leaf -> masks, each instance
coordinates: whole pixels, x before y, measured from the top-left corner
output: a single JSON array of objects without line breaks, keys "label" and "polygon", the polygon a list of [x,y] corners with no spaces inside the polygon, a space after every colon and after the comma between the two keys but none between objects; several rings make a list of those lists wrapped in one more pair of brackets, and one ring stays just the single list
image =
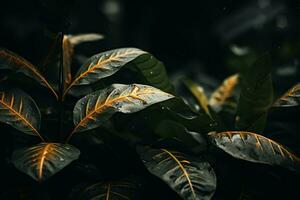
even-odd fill
[{"label": "leaf", "polygon": [[104,52],[93,56],[85,63],[81,66],[74,79],[66,90],[64,91],[64,97],[72,87],[82,85],[87,85],[95,82],[103,78],[110,76],[115,73],[119,70],[125,65],[146,52],[139,49],[133,48],[122,48]]},{"label": "leaf", "polygon": [[152,86],[169,93],[174,93],[174,89],[168,77],[164,64],[160,61],[159,61],[152,55],[148,53],[140,56],[132,62],[132,65],[134,70],[139,72],[143,76],[145,83]]},{"label": "leaf", "polygon": [[167,100],[174,97],[173,96],[160,90],[150,86],[138,84],[127,85],[119,84],[113,84],[113,85],[105,89],[97,91],[86,96],[78,101],[75,106],[73,113],[74,118],[73,120],[76,127],[74,128],[73,133],[80,132],[95,128],[99,126],[106,120],[111,117],[114,113],[118,112],[125,113],[133,113],[141,110],[153,104]]},{"label": "leaf", "polygon": [[30,135],[38,136],[43,140],[42,136],[39,133],[40,126],[41,122],[41,115],[39,110],[36,104],[32,98],[27,94],[21,90],[17,89],[8,89],[0,88],[0,121],[6,123],[10,125],[18,130]]},{"label": "leaf", "polygon": [[228,131],[219,133],[213,132],[209,133],[209,137],[214,144],[232,156],[236,158],[246,160],[251,162],[262,163],[272,165],[278,165],[286,168],[291,170],[300,172],[300,159],[296,156],[290,152],[283,146],[276,142],[263,136],[251,132],[241,131]]},{"label": "leaf", "polygon": [[207,200],[211,199],[215,191],[216,187],[216,176],[213,169],[211,167],[208,162],[187,155],[176,151],[172,151],[165,149],[154,149],[142,147],[137,150],[140,156],[149,172],[163,180],[165,182],[176,192],[185,200]]},{"label": "leaf", "polygon": [[17,169],[30,176],[34,179],[38,181],[43,181],[47,179],[53,175],[78,158],[81,152],[76,148],[68,144],[52,143],[41,143],[34,146],[21,149],[14,151],[12,157],[12,161]]},{"label": "leaf", "polygon": [[298,83],[291,88],[284,94],[278,99],[274,102],[273,107],[285,107],[298,106],[300,102],[300,83]]},{"label": "leaf", "polygon": [[63,58],[63,81],[64,79],[63,87],[64,91],[66,90],[71,83],[72,79],[71,71],[71,67],[72,59],[74,51],[74,47],[70,41],[68,37],[69,36],[64,35],[62,44]]},{"label": "leaf", "polygon": [[89,33],[89,34],[67,35],[65,35],[64,34],[62,47],[63,51],[63,62],[64,74],[63,72],[64,78],[64,91],[66,90],[71,83],[72,82],[71,67],[72,59],[74,52],[74,47],[79,44],[85,42],[93,41],[103,39],[103,35],[93,33]]},{"label": "leaf", "polygon": [[104,37],[103,35],[95,33],[88,33],[84,34],[68,35],[66,35],[66,37],[71,44],[73,45],[71,46],[75,46],[84,42],[90,42],[103,39]]},{"label": "leaf", "polygon": [[13,70],[16,72],[22,73],[27,76],[37,81],[42,85],[46,87],[54,94],[57,99],[59,97],[52,87],[45,78],[34,65],[33,65],[28,61],[16,54],[8,50],[4,49],[0,49],[0,69],[8,69]]},{"label": "leaf", "polygon": [[70,199],[76,200],[125,200],[132,199],[133,196],[138,187],[137,184],[126,180],[120,180],[122,181],[104,182],[98,182],[91,185],[87,185],[83,188],[77,189],[80,191],[73,192]]},{"label": "leaf", "polygon": [[239,76],[238,74],[234,74],[225,79],[221,85],[214,91],[209,99],[209,105],[213,107],[219,107],[223,105],[226,101],[226,100],[232,96],[234,90],[237,85],[239,80]]},{"label": "leaf", "polygon": [[191,80],[187,79],[183,80],[183,81],[185,85],[190,91],[194,96],[197,99],[198,103],[200,106],[205,112],[205,113],[211,117],[211,115],[208,106],[208,101],[205,93],[203,87],[202,87],[195,83]]},{"label": "leaf", "polygon": [[273,100],[273,91],[271,75],[271,69],[270,58],[269,54],[266,54],[256,61],[246,74],[242,74],[241,85],[241,90],[240,97],[237,110],[236,123],[236,129],[241,130],[245,130],[257,132],[262,132],[264,128],[267,116],[267,112],[271,105]]}]

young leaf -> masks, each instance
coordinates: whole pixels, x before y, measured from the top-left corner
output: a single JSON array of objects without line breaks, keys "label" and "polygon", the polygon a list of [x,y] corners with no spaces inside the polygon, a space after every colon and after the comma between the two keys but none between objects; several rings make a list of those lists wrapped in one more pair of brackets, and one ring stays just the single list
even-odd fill
[{"label": "young leaf", "polygon": [[209,133],[209,137],[214,144],[232,156],[236,158],[246,160],[251,162],[262,163],[272,165],[278,165],[286,168],[291,170],[300,172],[300,159],[296,156],[290,152],[284,147],[278,143],[272,140],[260,135],[251,132],[241,131],[228,131],[219,133],[213,132]]},{"label": "young leaf", "polygon": [[73,58],[74,49],[73,45],[70,42],[68,36],[66,36],[64,35],[62,44],[63,58],[63,79],[64,81],[63,85],[64,91],[66,90],[69,85],[70,85],[72,80],[71,70],[72,56]]},{"label": "young leaf", "polygon": [[76,148],[68,144],[52,143],[41,143],[34,146],[21,149],[14,151],[12,157],[12,161],[17,169],[30,176],[34,179],[38,181],[43,181],[47,179],[62,169],[70,163],[78,158],[81,152]]},{"label": "young leaf", "polygon": [[77,188],[78,191],[75,190],[71,195],[70,199],[75,200],[89,200],[93,199],[102,200],[123,200],[132,199],[133,196],[138,187],[136,183],[130,182],[126,180],[122,181],[107,182],[100,182],[89,185],[87,185],[83,188]]},{"label": "young leaf", "polygon": [[192,81],[188,79],[186,79],[183,81],[186,86],[194,96],[197,100],[202,109],[206,112],[205,113],[211,117],[211,115],[208,106],[208,102],[207,97],[205,93],[203,88]]},{"label": "young leaf", "polygon": [[229,97],[231,97],[233,92],[235,88],[238,83],[239,79],[239,75],[238,74],[234,74],[225,79],[221,85],[214,91],[209,99],[209,105],[213,107],[218,107],[223,105]]},{"label": "young leaf", "polygon": [[176,151],[172,151],[165,149],[154,149],[141,147],[137,150],[139,154],[149,172],[163,180],[165,182],[176,192],[185,200],[207,200],[211,199],[215,191],[216,187],[216,176],[213,169],[211,167],[208,162],[187,155]]},{"label": "young leaf", "polygon": [[73,47],[84,42],[90,42],[103,39],[104,37],[103,35],[95,33],[88,33],[86,34],[82,34],[70,35],[66,35],[66,39],[71,43]]},{"label": "young leaf", "polygon": [[40,126],[41,122],[41,115],[39,110],[36,104],[32,98],[27,94],[21,90],[17,89],[8,89],[0,88],[0,121],[8,124],[12,126],[18,130],[30,135],[38,136],[43,140],[42,136],[39,133]]},{"label": "young leaf", "polygon": [[143,76],[145,83],[166,92],[170,93],[174,93],[174,89],[169,79],[164,65],[161,61],[157,60],[154,56],[148,53],[140,56],[132,62],[133,69],[139,72]]},{"label": "young leaf", "polygon": [[298,83],[291,88],[283,95],[277,100],[274,102],[273,107],[285,107],[298,106],[300,103],[300,83]]},{"label": "young leaf", "polygon": [[237,110],[236,123],[236,129],[241,130],[245,130],[257,132],[262,132],[264,128],[266,120],[268,110],[272,104],[273,98],[273,90],[271,76],[271,69],[270,58],[269,54],[265,54],[263,57],[259,58],[249,70],[246,74],[242,74],[241,85],[241,91]]},{"label": "young leaf", "polygon": [[78,132],[84,131],[95,128],[99,126],[106,120],[111,117],[114,113],[118,112],[125,113],[133,113],[141,110],[153,104],[167,100],[174,97],[173,96],[160,90],[150,86],[138,84],[127,85],[119,84],[113,84],[113,85],[105,89],[97,91],[84,97],[77,102],[74,109],[73,114],[74,119],[73,120],[76,127],[74,128],[73,133]]},{"label": "young leaf", "polygon": [[14,71],[22,73],[27,76],[37,81],[42,85],[46,87],[54,94],[57,99],[59,97],[52,87],[45,78],[34,65],[33,66],[30,62],[10,51],[5,49],[0,49],[0,69],[7,69],[14,70]]},{"label": "young leaf", "polygon": [[70,89],[74,86],[83,85],[87,85],[95,82],[103,78],[110,76],[115,73],[119,70],[125,65],[139,56],[147,52],[145,52],[139,49],[133,48],[122,48],[108,51],[92,56],[87,62],[82,65],[74,79],[65,91],[64,96],[67,94]]}]

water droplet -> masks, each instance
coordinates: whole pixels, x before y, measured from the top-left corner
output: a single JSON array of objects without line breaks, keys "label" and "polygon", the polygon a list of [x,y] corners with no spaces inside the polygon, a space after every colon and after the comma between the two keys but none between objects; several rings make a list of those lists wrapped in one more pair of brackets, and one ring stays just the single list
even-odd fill
[{"label": "water droplet", "polygon": [[153,71],[150,71],[150,75],[154,74],[153,73]]},{"label": "water droplet", "polygon": [[60,161],[64,161],[64,158],[60,157],[59,159]]}]

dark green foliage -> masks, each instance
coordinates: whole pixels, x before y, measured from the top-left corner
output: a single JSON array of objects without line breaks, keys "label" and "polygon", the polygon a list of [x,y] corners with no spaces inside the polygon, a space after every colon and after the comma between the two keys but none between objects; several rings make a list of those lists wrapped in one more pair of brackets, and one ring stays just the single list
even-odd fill
[{"label": "dark green foliage", "polygon": [[[252,167],[262,170],[268,165],[279,167],[279,178],[284,173],[299,172],[299,159],[296,154],[279,143],[266,137],[265,126],[269,128],[268,112],[273,108],[284,108],[297,109],[299,101],[298,85],[294,86],[274,103],[270,59],[267,53],[244,70],[227,78],[207,99],[205,88],[190,79],[185,79],[186,86],[198,102],[191,101],[187,104],[181,96],[181,91],[175,91],[168,77],[164,65],[151,54],[137,48],[122,48],[96,54],[82,63],[75,74],[72,66],[72,56],[76,53],[74,47],[81,42],[95,40],[101,38],[98,34],[66,35],[60,33],[54,39],[54,50],[50,50],[42,70],[46,72],[51,69],[51,75],[45,77],[33,64],[21,57],[7,50],[0,50],[0,68],[3,72],[5,79],[1,80],[0,97],[0,122],[0,130],[5,133],[3,142],[0,146],[3,150],[3,157],[14,164],[14,169],[4,161],[0,163],[7,168],[7,173],[15,174],[20,184],[13,184],[16,189],[23,188],[22,183],[29,183],[30,196],[48,196],[49,188],[55,188],[54,199],[66,198],[79,200],[92,199],[173,199],[196,200],[226,199],[226,194],[231,193],[240,199],[248,198],[251,189],[250,184],[241,177],[246,174],[250,180],[253,171],[247,169]],[[18,84],[23,82],[32,83],[11,73],[6,76],[7,68],[13,72],[19,72],[52,91],[56,99],[34,84]],[[124,84],[127,80],[114,76],[121,70],[137,78],[137,83]],[[6,198],[15,190],[9,190],[0,197]],[[105,80],[112,75],[114,85]],[[241,184],[241,188],[231,188],[232,180],[236,186]],[[34,193],[31,188],[40,187],[39,193]],[[25,90],[12,89],[16,86]],[[51,76],[51,84],[46,80]],[[30,178],[44,183],[39,184]],[[223,188],[230,188],[229,193]],[[234,172],[242,166],[241,171]]]}]

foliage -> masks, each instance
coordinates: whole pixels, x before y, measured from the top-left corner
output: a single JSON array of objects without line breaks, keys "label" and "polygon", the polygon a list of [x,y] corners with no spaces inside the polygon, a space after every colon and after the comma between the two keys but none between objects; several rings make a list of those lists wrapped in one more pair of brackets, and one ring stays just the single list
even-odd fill
[{"label": "foliage", "polygon": [[[68,179],[73,184],[64,184],[63,193],[53,198],[86,199],[158,199],[152,188],[161,189],[168,195],[168,199],[207,200],[218,196],[219,183],[222,189],[222,175],[219,164],[220,154],[226,153],[234,158],[234,162],[243,164],[241,160],[281,167],[298,174],[300,167],[300,161],[296,154],[280,143],[266,137],[264,128],[268,123],[268,113],[275,108],[296,108],[299,104],[299,85],[294,86],[274,102],[270,59],[267,54],[263,55],[246,70],[228,77],[207,99],[205,89],[188,78],[183,81],[197,101],[198,110],[194,110],[195,105],[186,104],[169,80],[164,65],[148,52],[135,48],[120,48],[96,54],[88,59],[74,72],[72,58],[75,53],[75,46],[81,42],[100,39],[99,35],[91,34],[74,36],[59,34],[54,39],[54,43],[45,61],[46,65],[42,70],[18,55],[6,49],[0,49],[0,70],[8,78],[1,82],[0,93],[0,111],[1,131],[4,135],[10,131],[13,144],[10,148],[11,162],[16,168],[38,182],[40,187],[47,188],[47,184],[56,184]],[[25,85],[18,78],[21,74],[34,80]],[[235,120],[228,120],[223,118],[222,112],[234,113]],[[125,78],[116,77],[121,73],[129,74],[130,85]],[[51,76],[40,72],[50,70],[56,71]],[[20,175],[24,181],[29,177]],[[246,191],[241,190],[241,197]],[[42,87],[37,86],[34,82],[39,83]],[[113,75],[113,85],[110,79]]]}]

